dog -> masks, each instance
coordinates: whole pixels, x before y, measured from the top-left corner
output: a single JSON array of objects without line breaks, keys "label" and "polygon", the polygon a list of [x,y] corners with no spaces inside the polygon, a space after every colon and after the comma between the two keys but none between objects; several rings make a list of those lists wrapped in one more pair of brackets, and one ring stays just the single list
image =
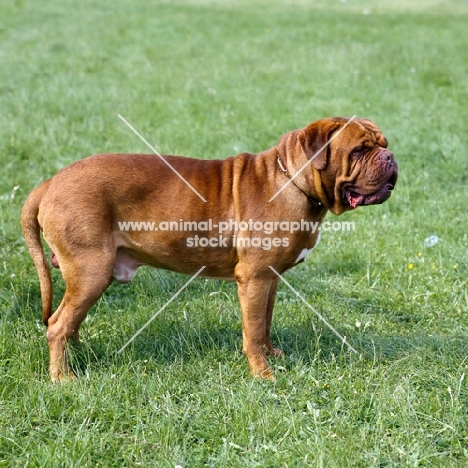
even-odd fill
[{"label": "dog", "polygon": [[[285,222],[295,226],[320,225],[328,211],[338,215],[361,206],[384,203],[390,196],[398,178],[397,165],[386,138],[371,120],[334,117],[316,121],[303,128],[285,134],[276,146],[256,154],[244,153],[222,160],[202,160],[176,156],[162,156],[139,154],[99,154],[74,162],[34,189],[24,204],[21,217],[23,233],[39,277],[42,301],[43,322],[47,327],[47,337],[50,354],[50,377],[53,382],[75,378],[66,358],[66,343],[72,337],[79,340],[79,327],[89,311],[115,278],[122,283],[131,281],[138,267],[145,265],[193,275],[204,267],[199,276],[237,281],[242,317],[243,347],[253,376],[274,380],[266,357],[284,355],[270,341],[270,329],[279,276],[305,259],[318,240],[320,229],[281,229]],[[60,269],[66,284],[65,294],[57,310],[51,316],[52,300],[51,272],[41,241],[40,231],[51,250],[51,264]],[[159,223],[160,229],[123,229],[131,221]],[[223,227],[221,234],[207,238],[207,227]],[[184,225],[189,222],[193,231],[166,228]],[[279,237],[272,239],[265,233],[274,230]]]}]

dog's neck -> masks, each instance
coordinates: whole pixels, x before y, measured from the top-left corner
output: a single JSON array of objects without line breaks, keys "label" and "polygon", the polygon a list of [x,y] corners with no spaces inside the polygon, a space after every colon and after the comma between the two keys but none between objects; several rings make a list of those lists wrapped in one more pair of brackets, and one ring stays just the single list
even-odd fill
[{"label": "dog's neck", "polygon": [[322,207],[323,206],[322,202],[313,197],[313,196],[309,195],[299,188],[294,182],[294,180],[282,161],[277,151],[277,161],[279,166],[281,170],[292,182],[307,198],[312,204],[318,207]]}]

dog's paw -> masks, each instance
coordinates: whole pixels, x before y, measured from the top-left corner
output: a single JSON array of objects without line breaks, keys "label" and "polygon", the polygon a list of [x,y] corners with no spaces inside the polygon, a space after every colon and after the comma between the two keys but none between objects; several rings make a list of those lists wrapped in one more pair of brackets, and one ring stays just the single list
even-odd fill
[{"label": "dog's paw", "polygon": [[250,371],[253,377],[263,380],[267,380],[274,381],[275,379],[270,367],[267,361],[263,352],[261,353],[248,356],[249,364]]},{"label": "dog's paw", "polygon": [[272,348],[267,349],[268,354],[275,358],[284,358],[285,356],[284,352],[280,349],[272,347]]},{"label": "dog's paw", "polygon": [[263,380],[267,380],[273,382],[275,382],[275,377],[273,373],[270,368],[268,368],[262,372],[261,373],[256,375],[256,378]]},{"label": "dog's paw", "polygon": [[51,379],[52,383],[61,383],[63,384],[75,381],[77,378],[75,374],[71,371],[70,371],[66,373],[61,372],[56,375],[51,375]]}]

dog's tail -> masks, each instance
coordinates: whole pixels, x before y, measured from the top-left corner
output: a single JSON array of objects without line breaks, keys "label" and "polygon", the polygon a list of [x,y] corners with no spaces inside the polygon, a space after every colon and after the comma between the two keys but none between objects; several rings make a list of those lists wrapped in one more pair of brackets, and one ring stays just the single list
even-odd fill
[{"label": "dog's tail", "polygon": [[34,263],[39,277],[42,302],[42,314],[44,323],[46,326],[51,315],[52,303],[52,282],[51,278],[50,267],[47,261],[41,241],[40,230],[40,226],[38,220],[39,207],[42,199],[47,189],[48,183],[47,180],[31,192],[22,209],[21,218],[22,228],[25,240]]}]

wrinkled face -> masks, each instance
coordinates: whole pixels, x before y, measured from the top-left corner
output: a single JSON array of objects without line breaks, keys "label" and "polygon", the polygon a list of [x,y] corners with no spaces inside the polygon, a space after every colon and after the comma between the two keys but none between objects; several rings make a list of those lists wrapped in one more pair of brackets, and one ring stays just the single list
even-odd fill
[{"label": "wrinkled face", "polygon": [[360,206],[384,203],[389,198],[396,183],[398,175],[397,165],[391,152],[387,148],[388,142],[379,129],[372,121],[365,119],[352,119],[337,117],[332,117],[313,122],[306,127],[289,133],[283,136],[277,148],[278,155],[282,161],[286,162],[287,170],[294,180],[294,184],[304,193],[319,201],[333,213],[337,215]]},{"label": "wrinkled face", "polygon": [[320,170],[321,192],[327,201],[327,207],[336,215],[360,206],[379,204],[388,200],[396,183],[398,175],[398,169],[392,153],[387,148],[388,142],[378,128],[372,121],[365,119],[356,119],[348,123],[349,119],[341,118],[331,118],[315,122],[304,130],[304,146],[306,155],[311,155],[316,147],[323,142],[329,142],[328,147],[318,155],[317,160],[311,160],[313,168]]},{"label": "wrinkled face", "polygon": [[[348,159],[347,164],[342,164],[340,169],[345,170],[336,179],[337,185],[334,191],[339,191],[342,203],[353,209],[359,206],[367,205],[380,204],[388,200],[397,181],[398,173],[397,166],[392,153],[387,148],[387,141],[380,131],[372,122],[360,119],[354,126],[352,122],[349,127],[343,130],[343,139],[347,139],[351,144],[348,148],[348,154],[341,156]],[[341,148],[345,147],[342,143]]]}]

